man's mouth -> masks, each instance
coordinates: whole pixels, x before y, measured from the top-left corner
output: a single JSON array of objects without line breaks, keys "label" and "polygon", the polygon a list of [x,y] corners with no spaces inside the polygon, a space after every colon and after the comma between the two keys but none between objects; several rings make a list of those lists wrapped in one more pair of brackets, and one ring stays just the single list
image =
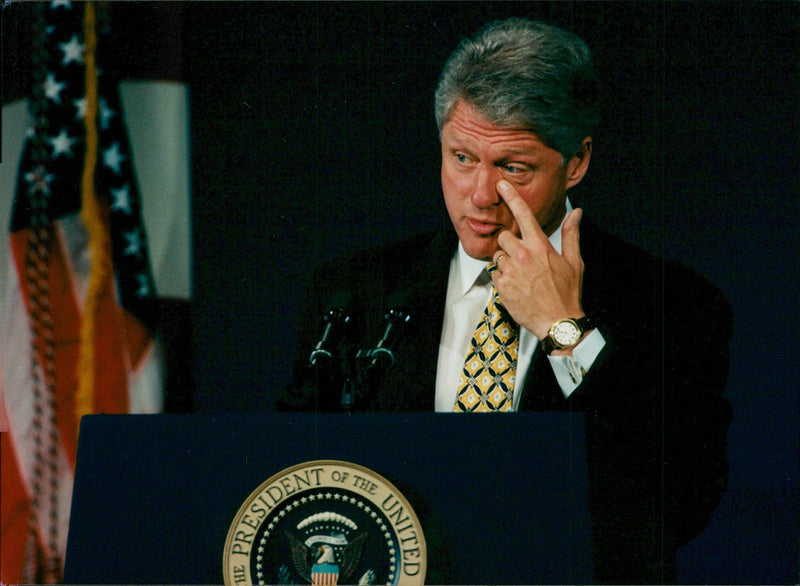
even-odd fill
[{"label": "man's mouth", "polygon": [[466,221],[471,230],[477,234],[483,236],[488,236],[502,229],[502,224],[482,220],[474,218],[467,217]]}]

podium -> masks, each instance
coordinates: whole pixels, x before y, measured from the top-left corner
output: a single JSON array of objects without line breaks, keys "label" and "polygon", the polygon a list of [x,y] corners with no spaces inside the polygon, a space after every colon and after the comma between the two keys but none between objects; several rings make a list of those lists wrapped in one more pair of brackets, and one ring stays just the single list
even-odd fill
[{"label": "podium", "polygon": [[264,481],[284,469],[312,460],[340,460],[368,468],[398,487],[418,515],[428,545],[427,584],[504,584],[589,583],[593,581],[583,424],[582,415],[550,412],[476,415],[420,413],[295,414],[91,415],[82,419],[65,568],[65,582],[87,584],[222,584],[222,559],[228,531],[241,505]]}]

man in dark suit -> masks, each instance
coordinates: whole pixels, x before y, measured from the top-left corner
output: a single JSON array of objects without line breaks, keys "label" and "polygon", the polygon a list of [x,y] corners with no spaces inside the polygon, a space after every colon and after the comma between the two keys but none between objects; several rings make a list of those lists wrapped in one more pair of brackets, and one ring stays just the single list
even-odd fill
[{"label": "man in dark suit", "polygon": [[[279,402],[279,409],[339,410],[344,390],[356,390],[354,409],[363,410],[437,411],[546,410],[575,411],[585,413],[596,580],[603,582],[669,582],[676,579],[675,550],[705,528],[727,482],[726,435],[732,412],[723,394],[727,376],[732,319],[728,303],[716,288],[686,268],[651,256],[603,232],[572,207],[566,193],[587,173],[592,152],[592,135],[597,119],[597,87],[588,47],[575,35],[540,23],[515,19],[491,24],[458,47],[445,66],[436,93],[436,114],[442,146],[442,193],[455,230],[418,236],[397,244],[365,251],[319,268],[313,276],[300,321],[294,381]],[[347,332],[338,350],[345,357],[381,338],[386,326],[383,313],[393,305],[406,340],[402,348],[393,348],[397,364],[363,374],[360,365],[309,368],[309,351],[320,337],[320,316],[338,314],[329,304],[343,291],[353,300],[345,310],[358,314],[358,332]],[[491,389],[476,388],[472,399],[465,399],[464,357],[473,349],[472,332],[494,292],[515,333],[507,379],[497,375]]]}]

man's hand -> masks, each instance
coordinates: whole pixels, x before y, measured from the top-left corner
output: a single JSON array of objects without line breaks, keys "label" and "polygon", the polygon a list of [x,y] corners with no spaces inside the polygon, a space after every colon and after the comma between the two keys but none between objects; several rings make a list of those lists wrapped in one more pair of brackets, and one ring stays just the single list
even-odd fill
[{"label": "man's hand", "polygon": [[556,320],[569,317],[578,318],[585,315],[581,307],[581,298],[584,264],[580,254],[579,237],[579,224],[583,211],[575,208],[567,217],[562,228],[562,255],[557,252],[539,225],[534,213],[509,182],[501,180],[496,187],[515,217],[520,230],[520,237],[507,230],[502,232],[498,238],[499,249],[492,258],[499,268],[491,275],[502,302],[513,319],[541,339],[545,337],[550,327]]}]

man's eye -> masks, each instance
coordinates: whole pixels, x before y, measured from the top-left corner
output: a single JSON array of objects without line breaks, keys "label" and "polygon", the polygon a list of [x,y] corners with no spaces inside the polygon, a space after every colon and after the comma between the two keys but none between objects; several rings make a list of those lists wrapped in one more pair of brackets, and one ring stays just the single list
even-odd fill
[{"label": "man's eye", "polygon": [[458,162],[464,164],[468,163],[470,161],[469,160],[468,156],[460,153],[456,153],[455,156]]},{"label": "man's eye", "polygon": [[505,171],[510,174],[517,174],[522,173],[526,170],[524,168],[516,165],[505,165],[504,168]]}]

